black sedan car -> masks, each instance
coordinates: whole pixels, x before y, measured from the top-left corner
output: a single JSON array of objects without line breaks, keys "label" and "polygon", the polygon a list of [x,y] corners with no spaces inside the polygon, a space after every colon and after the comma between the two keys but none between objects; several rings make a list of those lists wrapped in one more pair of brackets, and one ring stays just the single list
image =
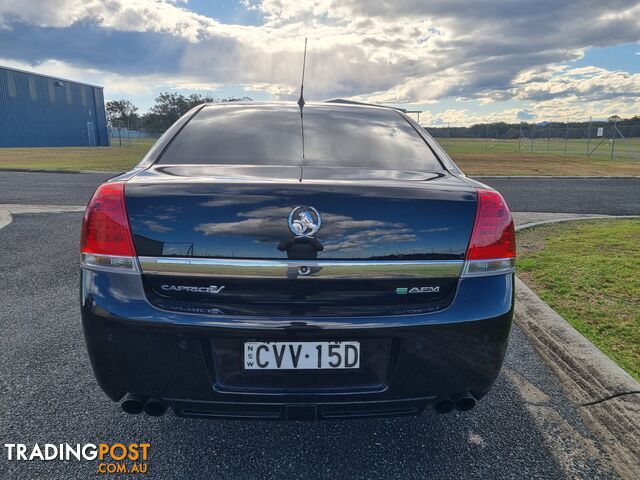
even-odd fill
[{"label": "black sedan car", "polygon": [[171,127],[133,170],[103,183],[95,192],[85,212],[81,238],[81,311],[87,346],[95,375],[102,389],[127,412],[160,415],[170,406],[178,415],[217,418],[318,419],[419,414],[429,406],[442,413],[470,409],[490,390],[502,365],[512,320],[514,297],[515,236],[511,214],[499,193],[464,176],[438,144],[405,114],[393,108],[329,103],[286,104],[278,103],[199,105]]}]

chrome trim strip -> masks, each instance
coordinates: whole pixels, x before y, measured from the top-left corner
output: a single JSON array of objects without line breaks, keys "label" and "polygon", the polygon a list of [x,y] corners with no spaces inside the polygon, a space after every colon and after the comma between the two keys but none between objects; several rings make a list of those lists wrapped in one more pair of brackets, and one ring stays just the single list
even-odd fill
[{"label": "chrome trim strip", "polygon": [[515,258],[505,258],[503,259],[475,260],[466,260],[461,277],[477,277],[515,273]]},{"label": "chrome trim strip", "polygon": [[459,277],[464,264],[463,260],[447,261],[374,261],[308,260],[265,260],[217,259],[163,257],[138,257],[143,274],[221,277],[283,278],[357,279],[362,278],[372,279],[399,278],[428,278]]}]

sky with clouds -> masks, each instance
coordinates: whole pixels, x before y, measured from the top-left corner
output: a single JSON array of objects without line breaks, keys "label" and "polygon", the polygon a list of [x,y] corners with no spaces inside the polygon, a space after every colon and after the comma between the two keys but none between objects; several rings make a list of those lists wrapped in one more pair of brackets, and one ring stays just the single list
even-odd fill
[{"label": "sky with clouds", "polygon": [[106,99],[129,98],[145,112],[160,91],[196,92],[220,97],[248,95],[257,100],[298,98],[304,36],[309,40],[304,98],[318,100],[340,97],[424,110],[420,122],[426,125],[466,125],[486,121],[540,121],[640,115],[640,1],[608,0],[473,0],[221,0],[0,0],[0,64],[103,85]]}]

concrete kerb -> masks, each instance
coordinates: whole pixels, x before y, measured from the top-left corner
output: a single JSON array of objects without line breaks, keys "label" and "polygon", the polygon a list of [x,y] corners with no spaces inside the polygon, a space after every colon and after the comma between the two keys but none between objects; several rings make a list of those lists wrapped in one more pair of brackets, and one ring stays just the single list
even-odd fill
[{"label": "concrete kerb", "polygon": [[82,206],[44,205],[18,204],[0,204],[0,229],[5,227],[11,223],[13,219],[13,215],[20,214],[47,214],[74,212],[83,212],[86,208]]},{"label": "concrete kerb", "polygon": [[[601,439],[612,461],[612,465],[623,478],[632,478],[640,469],[640,384],[576,330],[516,276],[516,297],[514,321],[521,329],[540,356],[556,375],[568,397],[578,408],[594,433]],[[532,222],[533,215],[529,215],[529,222],[520,224],[517,229],[553,222],[579,220],[590,218],[613,218],[608,216],[548,214],[546,219],[539,218]]]},{"label": "concrete kerb", "polygon": [[82,212],[86,209],[84,206],[51,205],[19,204],[0,204],[0,209],[8,212],[13,215],[18,214],[43,213],[57,213],[78,212]]},{"label": "concrete kerb", "polygon": [[2,208],[0,208],[0,229],[8,225],[12,222],[12,217],[11,213],[7,210]]},{"label": "concrete kerb", "polygon": [[[578,371],[585,372],[584,377],[598,382],[580,382],[585,388],[572,391],[576,403],[581,404],[596,402],[606,398],[635,391],[640,393],[640,384],[584,337],[519,279],[516,278],[516,320],[521,327],[531,338],[533,344],[555,352],[554,356],[560,356],[575,359],[574,363],[576,371],[571,375],[577,381],[581,380],[576,376]],[[621,217],[604,215],[551,214],[542,212],[522,213],[513,213],[518,230],[548,223],[590,219],[613,218],[637,218],[638,216]],[[551,367],[557,366],[559,362],[553,361]],[[593,371],[586,374],[585,369]],[[636,399],[640,403],[640,397]]]}]

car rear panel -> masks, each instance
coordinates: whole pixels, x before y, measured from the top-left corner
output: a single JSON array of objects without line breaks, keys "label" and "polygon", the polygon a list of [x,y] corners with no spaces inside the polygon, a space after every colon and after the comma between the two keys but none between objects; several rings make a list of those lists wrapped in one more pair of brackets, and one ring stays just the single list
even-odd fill
[{"label": "car rear panel", "polygon": [[[259,181],[250,174],[256,167],[177,167],[159,167],[142,173],[126,184],[126,204],[135,245],[142,269],[148,298],[157,306],[171,310],[190,309],[217,309],[221,314],[315,316],[390,314],[437,310],[447,307],[453,299],[473,224],[476,207],[476,191],[454,177],[441,174],[420,174],[408,172],[372,172],[371,177],[338,181],[325,180],[333,175],[346,175],[331,168],[306,170],[304,182],[298,181],[299,168],[286,167],[262,169]],[[312,206],[321,214],[322,224],[314,239],[295,238],[288,225],[289,214],[298,205]]]},{"label": "car rear panel", "polygon": [[[489,390],[502,364],[513,314],[513,275],[460,279],[458,300],[447,309],[435,313],[392,316],[347,317],[294,319],[177,312],[158,309],[148,302],[140,276],[83,270],[81,284],[82,315],[86,340],[95,374],[104,391],[115,401],[130,392],[162,398],[181,415],[215,417],[286,419],[291,406],[311,406],[313,418],[333,418],[418,413],[441,396],[468,391],[479,399]],[[352,371],[258,372],[247,372],[240,364],[241,347],[244,341],[324,341],[360,341],[364,369],[356,374]]]},{"label": "car rear panel", "polygon": [[[483,209],[481,186],[445,170],[416,127],[394,111],[353,107],[338,115],[332,111],[340,107],[321,105],[309,110],[306,135],[296,108],[274,107],[285,120],[274,130],[254,125],[250,135],[238,128],[257,116],[269,120],[271,107],[228,107],[220,117],[208,106],[179,127],[193,123],[190,136],[161,139],[161,147],[135,171],[117,179],[119,196],[94,202],[94,218],[86,229],[93,242],[128,241],[131,253],[112,256],[108,250],[82,252],[81,309],[86,342],[94,373],[104,391],[116,402],[128,394],[161,402],[184,416],[278,419],[319,419],[422,413],[426,406],[458,398],[480,399],[492,386],[502,365],[513,315],[513,257],[497,269],[493,256],[469,260],[468,247]],[[356,345],[359,353],[357,368],[297,369],[248,369],[245,350],[247,342],[264,345],[295,343]],[[317,213],[312,236],[294,235],[292,225],[298,207]],[[258,141],[249,145],[259,157],[243,165],[237,143],[256,137]],[[491,203],[492,220],[510,221],[509,211],[496,200]],[[222,132],[221,138],[203,140],[212,125]],[[108,221],[116,210],[127,220],[115,225]]]},{"label": "car rear panel", "polygon": [[[476,198],[475,190],[459,179],[445,174],[413,174],[413,179],[405,172],[405,179],[393,180],[393,171],[387,172],[388,179],[363,178],[351,181],[335,181],[330,177],[342,173],[331,168],[315,170],[315,176],[323,179],[310,178],[310,168],[305,173],[304,182],[299,182],[300,169],[296,167],[262,168],[257,177],[256,167],[175,166],[155,168],[137,175],[126,184],[127,209],[138,256],[162,256],[263,259],[288,258],[287,251],[278,250],[278,244],[294,237],[287,223],[290,212],[298,205],[314,206],[322,215],[322,225],[316,236],[324,248],[316,257],[327,259],[362,259],[366,260],[401,259],[429,260],[438,259],[460,260],[464,258],[475,216]],[[313,258],[312,249],[304,258]]]}]

